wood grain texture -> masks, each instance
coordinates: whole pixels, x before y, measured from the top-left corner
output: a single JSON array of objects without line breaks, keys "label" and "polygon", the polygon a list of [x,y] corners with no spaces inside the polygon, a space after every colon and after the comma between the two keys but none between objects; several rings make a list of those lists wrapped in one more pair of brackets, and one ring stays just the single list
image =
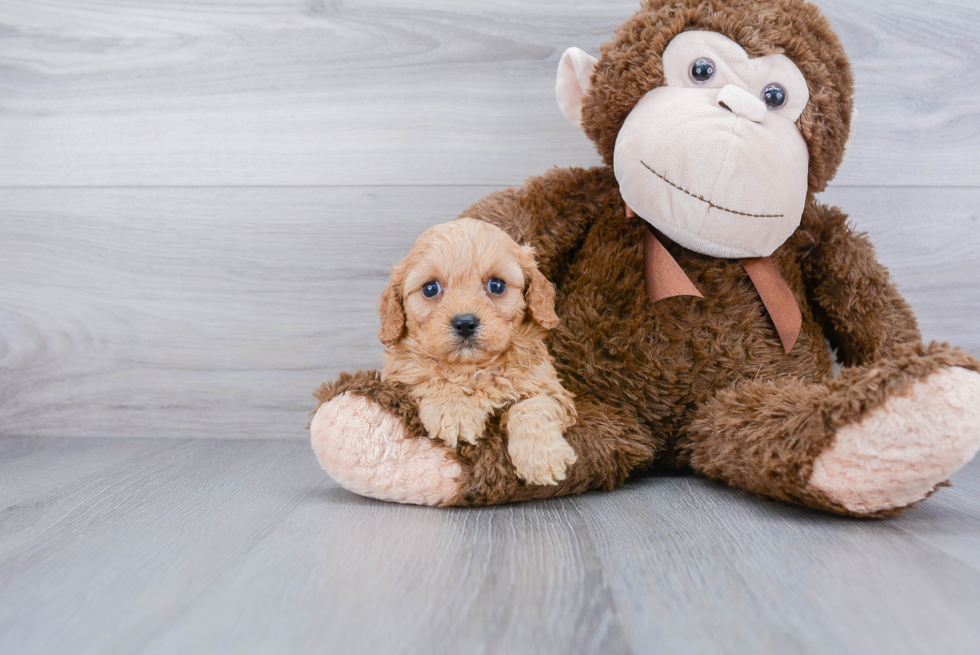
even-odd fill
[{"label": "wood grain texture", "polygon": [[[347,188],[179,189],[22,189],[5,191],[0,225],[0,434],[23,436],[132,436],[306,439],[305,416],[313,407],[311,390],[340,371],[375,367],[381,350],[375,306],[392,264],[405,255],[418,234],[431,224],[449,220],[491,189],[487,187],[353,187]],[[918,312],[926,338],[954,342],[980,355],[980,278],[975,258],[980,238],[980,189],[886,189],[836,188],[825,198],[850,210],[856,226],[871,233],[880,255]]]},{"label": "wood grain texture", "polygon": [[[245,2],[172,3],[159,0],[8,0],[0,5],[0,186],[183,185],[514,184],[553,165],[590,165],[597,160],[590,143],[562,119],[552,94],[560,53],[573,44],[594,52],[638,5],[636,0],[555,2],[415,0],[411,3],[253,0]],[[963,186],[980,184],[980,54],[975,46],[980,16],[975,0],[821,0],[854,61],[861,117],[855,141],[837,180],[843,184]]]},{"label": "wood grain texture", "polygon": [[306,413],[313,408],[312,389],[341,369],[376,366],[380,349],[375,305],[391,268],[426,226],[449,219],[489,190],[482,188],[215,189],[13,190],[4,194],[7,209],[0,213],[0,364],[0,434],[58,436],[112,434],[145,436],[280,437],[306,438]]},{"label": "wood grain texture", "polygon": [[[319,469],[306,444],[270,441],[43,439],[0,439],[0,472],[0,504],[0,653],[151,653],[545,653],[975,653],[980,633],[980,562],[968,556],[980,539],[980,464],[973,463],[954,477],[955,486],[901,517],[885,521],[847,520],[767,501],[693,477],[659,476],[638,479],[616,492],[494,508],[441,510],[379,503],[340,490]],[[29,472],[61,467],[57,485],[35,484]]]}]

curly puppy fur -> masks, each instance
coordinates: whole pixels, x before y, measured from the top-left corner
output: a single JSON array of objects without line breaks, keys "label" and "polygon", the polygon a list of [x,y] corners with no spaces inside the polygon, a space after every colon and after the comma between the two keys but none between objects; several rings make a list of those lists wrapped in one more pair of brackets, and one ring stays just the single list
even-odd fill
[{"label": "curly puppy fur", "polygon": [[[561,386],[544,342],[545,331],[559,324],[554,311],[554,288],[537,269],[532,248],[520,246],[501,229],[474,219],[464,219],[431,227],[418,240],[408,255],[392,269],[391,280],[379,303],[382,325],[379,336],[386,345],[382,381],[405,387],[419,406],[419,417],[429,436],[454,447],[460,442],[475,444],[483,435],[489,415],[502,408],[501,428],[507,433],[508,453],[519,477],[529,483],[553,485],[565,477],[566,467],[575,461],[575,453],[561,435],[575,422],[576,414],[571,395]],[[479,320],[474,333],[464,336],[452,327],[454,320],[463,315]],[[421,291],[430,282],[438,283],[438,293],[428,298]],[[498,294],[487,289],[490,279],[504,282]]]}]

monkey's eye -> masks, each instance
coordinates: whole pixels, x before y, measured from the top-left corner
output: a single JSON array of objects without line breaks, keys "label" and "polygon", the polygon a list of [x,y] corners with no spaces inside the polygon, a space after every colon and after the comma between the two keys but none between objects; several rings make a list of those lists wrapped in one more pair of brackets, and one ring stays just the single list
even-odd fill
[{"label": "monkey's eye", "polygon": [[487,284],[487,289],[491,294],[495,295],[499,295],[503,294],[506,289],[506,283],[502,279],[496,278],[491,278]]},{"label": "monkey's eye", "polygon": [[708,82],[714,77],[716,70],[714,62],[711,59],[702,57],[693,62],[690,69],[690,78],[697,84],[703,84]]},{"label": "monkey's eye", "polygon": [[441,285],[436,281],[431,281],[424,284],[421,290],[424,297],[428,298],[432,298],[439,294],[441,290]]},{"label": "monkey's eye", "polygon": [[787,97],[787,93],[784,87],[777,83],[771,83],[764,88],[761,96],[763,101],[769,109],[774,110],[781,108],[786,103]]}]

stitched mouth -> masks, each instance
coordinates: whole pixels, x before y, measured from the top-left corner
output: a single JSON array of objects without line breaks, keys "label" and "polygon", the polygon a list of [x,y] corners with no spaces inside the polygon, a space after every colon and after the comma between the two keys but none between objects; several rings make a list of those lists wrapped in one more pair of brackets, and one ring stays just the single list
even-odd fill
[{"label": "stitched mouth", "polygon": [[757,218],[782,218],[785,216],[781,214],[772,215],[768,214],[755,214],[737,211],[717,205],[702,196],[693,193],[676,184],[664,176],[663,174],[659,173],[641,160],[640,163],[652,173],[671,186],[694,198],[699,200],[709,205],[709,207],[737,215],[741,216]]}]

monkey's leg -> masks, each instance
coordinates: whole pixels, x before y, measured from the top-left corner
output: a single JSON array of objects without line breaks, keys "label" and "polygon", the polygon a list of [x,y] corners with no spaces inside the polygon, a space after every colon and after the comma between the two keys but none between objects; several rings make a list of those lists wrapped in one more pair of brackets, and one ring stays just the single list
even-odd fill
[{"label": "monkey's leg", "polygon": [[871,364],[842,370],[841,376],[826,383],[810,384],[794,379],[741,383],[720,392],[700,409],[681,446],[695,472],[759,494],[839,513],[863,516],[884,516],[922,500],[975,455],[980,445],[980,362],[958,350],[942,345],[897,347],[893,356]]},{"label": "monkey's leg", "polygon": [[566,476],[558,485],[531,485],[519,480],[507,452],[507,444],[496,420],[487,426],[487,437],[476,444],[453,449],[426,436],[414,405],[402,391],[381,381],[376,372],[360,372],[323,387],[316,393],[322,402],[311,424],[311,444],[322,466],[335,481],[355,493],[384,500],[425,505],[483,505],[566,495],[594,488],[610,489],[622,482],[633,469],[652,463],[657,447],[647,431],[641,428],[630,410],[616,409],[590,398],[577,399],[578,422],[564,436],[575,451],[578,460],[567,469]]}]

